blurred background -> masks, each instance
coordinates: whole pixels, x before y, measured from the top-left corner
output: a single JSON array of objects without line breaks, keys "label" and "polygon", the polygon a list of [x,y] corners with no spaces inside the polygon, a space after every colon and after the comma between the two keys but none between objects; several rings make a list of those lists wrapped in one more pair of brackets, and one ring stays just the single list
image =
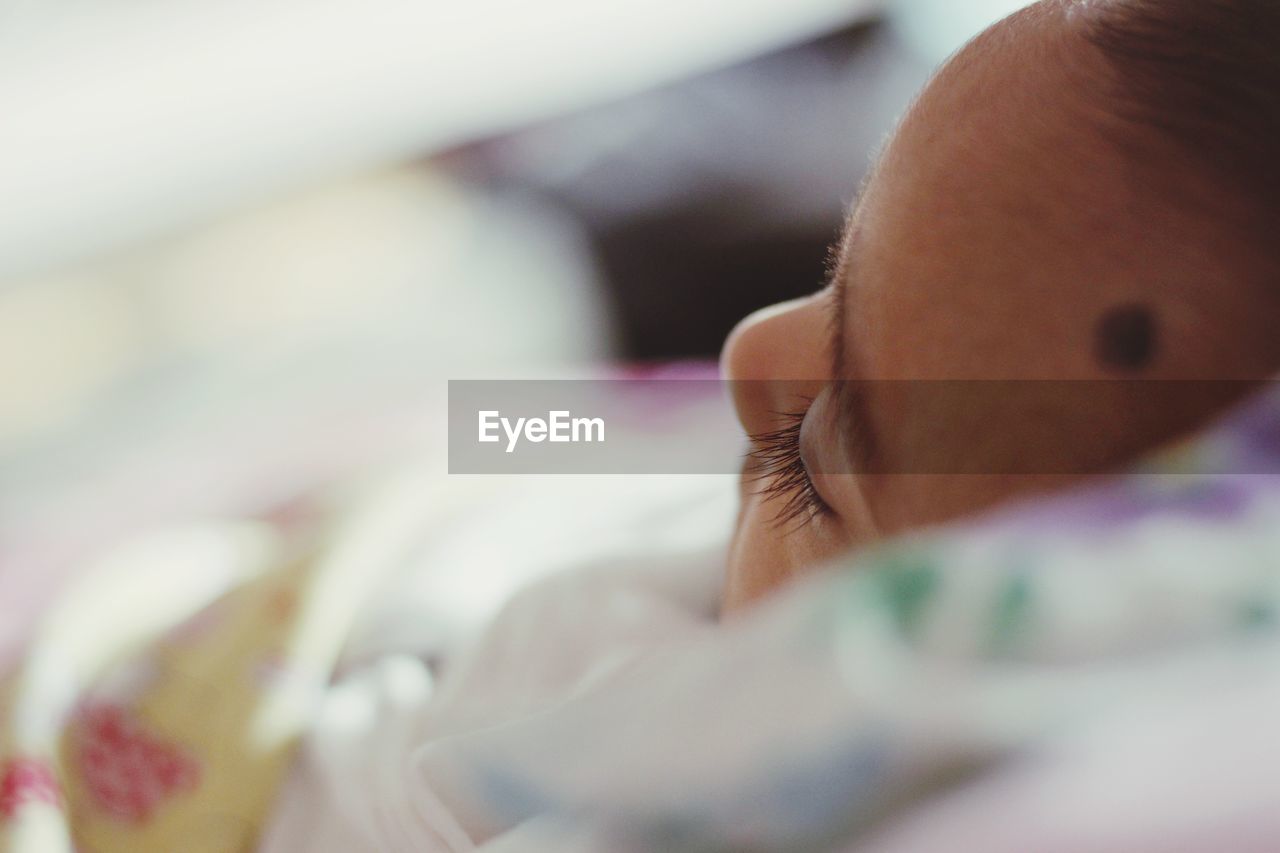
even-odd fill
[{"label": "blurred background", "polygon": [[543,3],[380,0],[114,0],[110,2],[3,0],[0,14],[0,602],[35,595],[32,578],[53,578],[98,544],[137,527],[197,513],[271,511],[299,493],[443,436],[445,379],[569,374],[602,366],[713,358],[733,322],[754,308],[815,290],[822,283],[827,250],[878,146],[933,67],[978,30],[1022,3],[1017,0],[652,0],[618,3],[554,0]]}]

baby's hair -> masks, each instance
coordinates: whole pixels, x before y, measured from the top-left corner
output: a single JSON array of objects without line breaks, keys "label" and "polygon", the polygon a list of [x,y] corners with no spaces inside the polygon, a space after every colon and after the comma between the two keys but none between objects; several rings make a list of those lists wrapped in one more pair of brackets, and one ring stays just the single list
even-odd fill
[{"label": "baby's hair", "polygon": [[1101,52],[1111,72],[1112,112],[1144,139],[1157,141],[1191,169],[1208,178],[1241,213],[1244,227],[1269,241],[1264,257],[1280,262],[1280,242],[1275,235],[1280,219],[1280,0],[1076,0],[1087,40]]}]

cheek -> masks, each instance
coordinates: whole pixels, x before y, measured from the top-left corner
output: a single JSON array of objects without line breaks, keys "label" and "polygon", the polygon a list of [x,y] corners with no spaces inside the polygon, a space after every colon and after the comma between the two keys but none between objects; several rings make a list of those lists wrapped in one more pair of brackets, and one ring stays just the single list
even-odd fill
[{"label": "cheek", "polygon": [[850,534],[842,522],[817,519],[803,525],[796,523],[782,527],[775,523],[780,507],[780,501],[749,493],[744,496],[738,523],[728,557],[724,610],[733,612],[776,591],[791,581],[869,541]]},{"label": "cheek", "polygon": [[919,529],[955,521],[999,506],[1012,501],[1060,491],[1087,479],[1073,475],[983,474],[896,474],[868,478],[867,490],[873,493],[879,509],[878,520],[884,536],[903,535]]},{"label": "cheek", "polygon": [[728,557],[723,611],[730,613],[738,610],[766,595],[770,590],[785,582],[789,572],[781,540],[769,534],[769,519],[764,502],[758,496],[748,495],[744,499]]},{"label": "cheek", "polygon": [[726,577],[725,612],[730,613],[768,596],[802,574],[805,568],[820,561],[808,528],[790,529],[779,528],[775,523],[778,508],[773,501],[751,494],[745,500],[729,557]]}]

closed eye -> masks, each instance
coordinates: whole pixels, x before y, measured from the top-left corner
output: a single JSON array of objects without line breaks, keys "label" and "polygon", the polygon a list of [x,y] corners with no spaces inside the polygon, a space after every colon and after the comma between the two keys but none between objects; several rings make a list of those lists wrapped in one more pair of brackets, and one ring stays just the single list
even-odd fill
[{"label": "closed eye", "polygon": [[782,423],[781,427],[772,431],[750,436],[752,448],[748,454],[748,460],[753,470],[748,482],[760,485],[755,493],[769,499],[779,499],[783,503],[772,523],[777,527],[796,524],[792,531],[811,522],[817,517],[834,515],[833,511],[817,490],[803,458],[800,441],[802,428],[812,400],[807,400],[803,409],[793,412],[775,413]]}]

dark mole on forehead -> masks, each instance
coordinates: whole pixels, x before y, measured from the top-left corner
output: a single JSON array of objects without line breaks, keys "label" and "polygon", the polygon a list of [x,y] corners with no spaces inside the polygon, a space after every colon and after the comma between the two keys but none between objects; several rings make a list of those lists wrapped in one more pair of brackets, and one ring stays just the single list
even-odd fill
[{"label": "dark mole on forehead", "polygon": [[1095,337],[1095,356],[1102,367],[1124,371],[1137,371],[1149,366],[1157,352],[1157,333],[1155,317],[1150,307],[1140,304],[1131,304],[1114,308],[1105,313],[1097,323]]}]

